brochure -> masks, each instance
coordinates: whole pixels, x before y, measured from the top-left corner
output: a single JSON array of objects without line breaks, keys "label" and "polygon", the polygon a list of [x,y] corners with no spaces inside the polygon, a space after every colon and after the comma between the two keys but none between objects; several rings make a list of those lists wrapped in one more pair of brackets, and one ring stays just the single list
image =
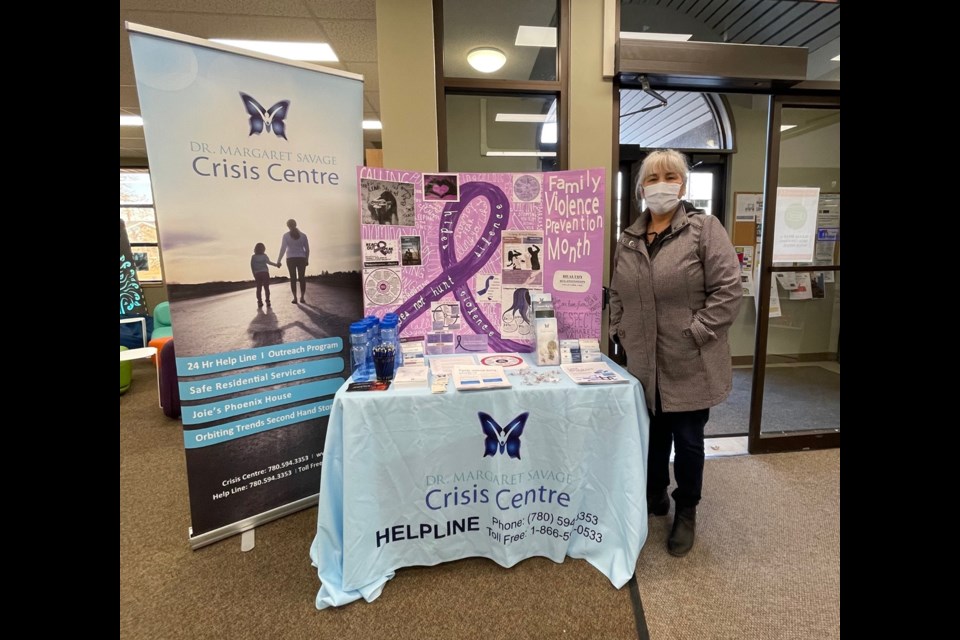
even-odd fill
[{"label": "brochure", "polygon": [[406,365],[397,369],[394,374],[393,385],[396,388],[411,388],[422,387],[424,388],[428,386],[428,374],[429,370],[426,366]]},{"label": "brochure", "polygon": [[452,374],[454,367],[460,365],[472,366],[476,365],[476,358],[472,355],[457,355],[459,356],[439,357],[429,356],[430,371],[435,376],[442,376]]},{"label": "brochure", "polygon": [[504,371],[502,366],[476,366],[458,365],[454,367],[453,374],[454,385],[457,390],[466,390],[500,388],[508,388],[512,386]]},{"label": "brochure", "polygon": [[603,362],[597,363],[586,362],[584,363],[566,363],[560,365],[561,369],[577,384],[602,384],[625,383],[629,380],[609,368]]}]

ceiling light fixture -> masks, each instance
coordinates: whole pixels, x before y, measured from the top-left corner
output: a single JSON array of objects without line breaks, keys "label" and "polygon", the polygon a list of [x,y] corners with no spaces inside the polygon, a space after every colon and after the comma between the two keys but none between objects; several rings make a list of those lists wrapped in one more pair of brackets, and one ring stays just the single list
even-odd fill
[{"label": "ceiling light fixture", "polygon": [[785,124],[787,125],[781,125],[780,127],[780,131],[783,132],[793,128],[797,128],[797,125]]},{"label": "ceiling light fixture", "polygon": [[338,62],[339,59],[329,44],[314,42],[295,42],[273,41],[221,39],[211,39],[211,41],[253,51],[293,60],[317,62]]},{"label": "ceiling light fixture", "polygon": [[831,57],[831,61],[838,62],[840,62],[840,54],[838,54],[838,55],[832,58]]},{"label": "ceiling light fixture", "polygon": [[382,130],[382,122],[378,120],[362,120],[362,128],[365,130]]},{"label": "ceiling light fixture", "polygon": [[141,116],[133,115],[120,115],[120,126],[143,126],[143,121]]},{"label": "ceiling light fixture", "polygon": [[492,73],[500,69],[506,63],[506,57],[504,53],[498,49],[490,47],[482,47],[471,50],[467,56],[468,63],[476,70],[482,73]]}]

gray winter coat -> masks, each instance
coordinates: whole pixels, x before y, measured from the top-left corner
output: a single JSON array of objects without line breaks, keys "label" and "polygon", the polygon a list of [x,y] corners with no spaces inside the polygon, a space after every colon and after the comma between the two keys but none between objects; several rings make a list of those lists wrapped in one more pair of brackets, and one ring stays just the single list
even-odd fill
[{"label": "gray winter coat", "polygon": [[659,384],[663,412],[693,411],[717,405],[727,397],[732,387],[732,372],[727,330],[738,315],[742,294],[739,261],[728,235],[720,221],[682,202],[652,263],[643,239],[650,214],[645,210],[639,220],[623,231],[615,251],[615,265],[611,283],[610,330],[626,351],[628,369],[643,384],[648,408],[654,411],[656,389]]}]

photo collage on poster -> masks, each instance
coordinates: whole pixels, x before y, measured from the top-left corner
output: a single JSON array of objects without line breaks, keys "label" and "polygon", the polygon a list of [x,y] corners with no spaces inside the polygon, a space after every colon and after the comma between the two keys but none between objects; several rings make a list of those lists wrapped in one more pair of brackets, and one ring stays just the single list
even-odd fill
[{"label": "photo collage on poster", "polygon": [[599,300],[602,277],[604,171],[599,169],[547,173],[431,174],[358,167],[358,208],[360,213],[365,314],[398,313],[401,338],[423,339],[427,354],[465,352],[530,352],[534,344],[533,298],[546,292],[552,295],[562,336],[599,338],[600,326]]}]

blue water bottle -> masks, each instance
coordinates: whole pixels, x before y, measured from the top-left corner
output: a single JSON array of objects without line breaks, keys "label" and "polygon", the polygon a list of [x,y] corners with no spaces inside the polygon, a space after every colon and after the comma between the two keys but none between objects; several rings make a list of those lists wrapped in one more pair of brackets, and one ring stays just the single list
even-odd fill
[{"label": "blue water bottle", "polygon": [[372,321],[368,316],[357,321],[365,327],[367,342],[367,359],[365,369],[369,377],[368,379],[372,379],[374,369],[373,356],[373,348],[375,345],[373,340],[374,330]]},{"label": "blue water bottle", "polygon": [[402,355],[400,351],[400,347],[397,332],[397,318],[395,314],[386,314],[380,324],[381,344],[392,344],[394,348],[395,360],[395,367],[402,367]]},{"label": "blue water bottle", "polygon": [[370,321],[371,327],[371,335],[370,340],[371,348],[376,346],[381,343],[379,319],[376,315],[365,316],[364,320]]},{"label": "blue water bottle", "polygon": [[354,381],[359,382],[370,380],[370,370],[367,363],[370,358],[368,336],[368,325],[364,322],[354,322],[350,326],[351,364],[351,374]]}]

